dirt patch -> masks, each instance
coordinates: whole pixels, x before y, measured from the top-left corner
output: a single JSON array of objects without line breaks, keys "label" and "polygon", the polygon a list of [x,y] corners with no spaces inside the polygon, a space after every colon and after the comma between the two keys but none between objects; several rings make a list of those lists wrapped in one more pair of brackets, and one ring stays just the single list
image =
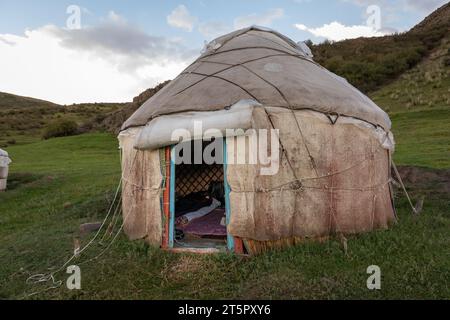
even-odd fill
[{"label": "dirt patch", "polygon": [[30,184],[41,179],[42,177],[43,176],[33,174],[31,173],[13,173],[8,176],[8,179],[7,190],[13,190],[21,186]]},{"label": "dirt patch", "polygon": [[177,280],[184,279],[188,276],[199,272],[203,270],[208,270],[207,262],[200,256],[188,255],[181,255],[178,259],[171,264],[166,267],[163,271],[164,277],[170,280]]},{"label": "dirt patch", "polygon": [[[423,191],[427,193],[445,193],[450,194],[450,169],[434,169],[411,166],[399,166],[398,170],[406,187],[411,190],[416,191]],[[395,173],[393,173],[393,177],[395,177]]]}]

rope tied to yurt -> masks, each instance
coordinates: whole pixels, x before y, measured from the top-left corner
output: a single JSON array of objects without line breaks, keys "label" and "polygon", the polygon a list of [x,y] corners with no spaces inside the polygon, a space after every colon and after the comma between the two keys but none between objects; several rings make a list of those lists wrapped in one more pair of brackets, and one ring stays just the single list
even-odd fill
[{"label": "rope tied to yurt", "polygon": [[[234,189],[231,191],[239,193],[244,193],[257,192],[266,193],[274,191],[289,190],[303,191],[305,189],[322,189],[333,190],[364,191],[368,191],[378,189],[394,181],[390,178],[386,181],[379,184],[367,187],[361,188],[344,188],[328,186],[327,185],[319,187],[305,185],[304,182],[314,180],[318,180],[336,176],[349,171],[373,158],[377,154],[381,151],[385,151],[382,149],[377,149],[376,151],[372,152],[359,161],[348,167],[344,169],[334,172],[315,177],[300,178],[296,178],[278,186],[272,188],[268,188],[258,187],[254,190],[238,190]],[[294,170],[291,165],[291,170]]]},{"label": "rope tied to yurt", "polygon": [[405,195],[406,195],[408,201],[414,214],[418,214],[418,212],[413,204],[411,199],[402,180],[401,176],[393,160],[391,159],[392,168],[393,168],[399,183],[401,186]]},{"label": "rope tied to yurt", "polygon": [[[91,246],[99,236],[115,205],[114,214],[117,212],[121,212],[121,210],[117,210],[122,202],[120,200],[116,205],[116,200],[123,183],[123,175],[121,175],[120,180],[116,189],[115,194],[106,216],[97,232],[91,240],[82,248],[78,250],[59,268],[47,274],[43,273],[36,274],[29,276],[26,280],[26,284],[33,284],[46,283],[51,281],[52,285],[40,291],[37,291],[30,294],[26,294],[26,297],[28,297],[43,293],[52,289],[58,289],[62,284],[62,280],[55,280],[55,275],[63,270],[71,262],[76,258],[77,258]],[[116,240],[123,229],[125,223],[130,215],[134,211],[135,204],[133,203],[128,213],[124,215],[123,221],[121,226],[107,246],[99,254],[88,260],[78,263],[79,266],[97,259],[110,249],[112,245]],[[130,167],[130,173],[133,170],[136,160],[138,152],[137,151]],[[105,236],[104,234],[99,243],[100,245]],[[104,232],[107,233],[108,229]]]},{"label": "rope tied to yurt", "polygon": [[[364,157],[363,159],[350,166],[345,169],[315,177],[295,179],[273,188],[268,188],[258,187],[254,190],[233,190],[233,192],[242,193],[250,193],[254,192],[261,193],[267,193],[276,191],[280,191],[280,196],[282,199],[284,191],[292,191],[296,193],[301,193],[308,189],[321,190],[329,193],[332,199],[334,191],[347,191],[372,192],[371,223],[373,228],[375,217],[375,212],[377,196],[381,189],[392,183],[393,179],[390,177],[385,181],[372,185],[364,187],[336,187],[327,185],[315,186],[305,184],[307,181],[324,179],[336,176],[346,172],[374,158],[375,155],[385,149],[377,149]],[[340,230],[335,214],[335,209],[333,203],[330,201],[329,220],[329,234],[335,233],[337,229]],[[382,158],[376,158],[379,162]]]},{"label": "rope tied to yurt", "polygon": [[34,292],[26,296],[31,296],[45,292],[51,289],[56,289],[62,285],[62,281],[56,281],[54,277],[56,274],[60,272],[72,261],[91,246],[98,237],[108,218],[111,213],[121,186],[122,181],[120,180],[116,190],[114,198],[110,206],[107,214],[100,227],[92,239],[82,248],[78,250],[59,268],[47,274],[41,273],[32,275],[26,279],[26,284],[35,284],[44,283],[52,281],[53,286],[47,288],[41,291]]},{"label": "rope tied to yurt", "polygon": [[[242,67],[275,89],[285,102],[292,113],[297,127],[308,155],[311,166],[317,177],[318,175],[317,166],[308,145],[302,129],[293,109],[292,105],[280,88],[263,77],[256,72],[245,65],[245,64],[270,57],[275,55],[268,55],[261,57],[234,64],[212,61],[206,61],[204,58],[231,51],[244,49],[245,48],[237,48],[224,51],[216,52],[204,56],[200,63],[212,63],[222,65],[226,65],[227,67],[219,70],[210,74],[201,73],[194,70],[184,72],[180,75],[187,74],[191,74],[204,77],[173,95],[175,96],[209,78],[216,78],[229,83],[239,88],[251,97],[257,101],[259,101],[257,97],[253,95],[250,91],[237,83],[228,79],[219,76],[220,73],[238,67]],[[280,52],[284,55],[304,59],[310,62],[316,63],[304,57],[305,56],[298,55],[278,49],[265,47],[265,48]],[[273,128],[275,128],[270,118],[270,114],[267,114],[271,123]],[[246,47],[245,49],[252,48],[263,48],[261,47]],[[234,39],[233,37],[230,41]]]}]

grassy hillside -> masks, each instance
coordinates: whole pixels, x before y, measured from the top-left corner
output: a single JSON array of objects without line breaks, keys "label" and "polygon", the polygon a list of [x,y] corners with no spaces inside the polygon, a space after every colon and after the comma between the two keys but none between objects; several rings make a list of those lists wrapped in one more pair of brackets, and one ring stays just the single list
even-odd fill
[{"label": "grassy hillside", "polygon": [[[89,134],[34,143],[26,146],[12,146],[7,149],[14,160],[11,170],[11,190],[0,195],[0,291],[0,298],[126,299],[187,298],[268,298],[272,299],[317,298],[335,299],[340,298],[449,298],[450,292],[447,281],[450,277],[450,262],[448,258],[450,215],[448,208],[450,201],[449,191],[441,187],[449,184],[450,171],[434,169],[450,166],[448,152],[450,137],[447,127],[450,115],[441,116],[433,111],[425,111],[418,113],[405,113],[393,118],[398,145],[396,159],[399,164],[420,165],[429,167],[412,181],[406,181],[413,196],[426,195],[424,210],[420,216],[413,217],[401,192],[397,192],[396,199],[400,222],[390,230],[349,238],[347,255],[337,240],[322,244],[309,243],[281,252],[274,252],[251,258],[223,255],[209,256],[177,255],[159,251],[140,242],[128,242],[122,234],[107,251],[96,260],[82,264],[82,290],[73,292],[61,287],[30,296],[26,295],[47,289],[48,284],[25,284],[26,279],[32,274],[55,270],[70,256],[73,249],[73,240],[81,223],[101,221],[106,214],[120,176],[116,137],[106,134]],[[374,263],[382,268],[382,290],[375,292],[366,289],[366,267]],[[108,246],[96,244],[74,263],[80,264],[101,253]],[[439,185],[428,177],[448,177]],[[63,272],[56,278],[65,281],[67,275]],[[410,130],[411,125],[420,130]],[[81,240],[87,244],[88,237]]]},{"label": "grassy hillside", "polygon": [[116,134],[119,132],[122,125],[138,108],[154,95],[167,85],[171,81],[166,81],[153,88],[148,89],[143,92],[134,98],[132,102],[127,104],[121,108],[115,111],[108,114],[100,121],[93,122],[89,123],[94,130],[101,130],[109,132]]},{"label": "grassy hillside", "polygon": [[106,103],[84,104],[76,104],[68,106],[63,106],[40,100],[4,93],[0,93],[0,147],[5,147],[9,145],[32,143],[42,138],[43,129],[51,123],[63,119],[72,120],[82,126],[89,121],[94,123],[103,121],[106,115],[122,107],[124,104]]},{"label": "grassy hillside", "polygon": [[80,128],[81,132],[100,132],[105,131],[114,133],[118,132],[123,122],[138,108],[147,100],[165,86],[168,81],[149,89],[136,96],[131,103],[94,103],[76,104],[65,106],[55,104],[46,101],[9,94],[0,92],[0,140],[0,147],[4,148],[11,145],[32,143],[41,139],[44,131],[50,124],[59,121],[63,119],[76,122]]},{"label": "grassy hillside", "polygon": [[57,109],[58,105],[51,102],[46,101],[33,98],[20,96],[7,93],[0,92],[0,109],[10,109],[14,108],[17,109],[33,107],[37,107],[52,108]]},{"label": "grassy hillside", "polygon": [[[361,90],[367,93],[377,89],[396,79],[405,72],[411,69],[427,57],[437,48],[441,46],[443,39],[449,39],[450,27],[450,4],[446,4],[439,9],[417,26],[408,32],[390,36],[370,38],[361,38],[332,43],[328,42],[312,47],[316,61],[337,74],[346,78],[351,83]],[[445,55],[450,58],[448,51]],[[447,64],[447,73],[449,67]]]},{"label": "grassy hillside", "polygon": [[415,110],[446,109],[450,109],[450,31],[438,47],[434,49],[431,53],[416,66],[403,74],[397,79],[380,89],[370,93],[370,97],[381,107],[387,112],[392,113]]}]

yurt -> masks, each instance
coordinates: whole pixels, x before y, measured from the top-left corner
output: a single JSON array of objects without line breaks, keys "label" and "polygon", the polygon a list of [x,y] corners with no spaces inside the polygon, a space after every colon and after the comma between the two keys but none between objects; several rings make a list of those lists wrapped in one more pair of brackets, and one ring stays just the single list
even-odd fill
[{"label": "yurt", "polygon": [[257,254],[266,250],[293,245],[308,240],[324,240],[333,236],[357,234],[388,228],[395,220],[390,171],[394,143],[389,116],[368,98],[342,78],[325,69],[314,61],[310,49],[304,44],[295,42],[275,31],[261,27],[249,27],[217,38],[206,46],[199,58],[165,87],[141,106],[122,126],[119,139],[122,156],[122,207],[125,232],[131,240],[144,239],[150,244],[169,250],[205,253],[225,251],[248,254]]},{"label": "yurt", "polygon": [[10,165],[11,161],[7,152],[1,149],[0,150],[0,192],[5,191],[7,187],[7,182],[9,167],[9,163]]}]

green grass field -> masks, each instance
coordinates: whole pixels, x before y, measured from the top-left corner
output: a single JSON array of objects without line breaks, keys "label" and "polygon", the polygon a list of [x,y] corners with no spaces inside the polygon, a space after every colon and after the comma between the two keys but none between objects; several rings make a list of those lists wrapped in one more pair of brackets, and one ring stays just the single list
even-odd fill
[{"label": "green grass field", "polygon": [[[81,223],[103,220],[120,177],[119,158],[116,138],[108,134],[88,134],[80,136],[54,139],[24,145],[11,146],[7,149],[14,160],[11,170],[10,191],[0,194],[0,299],[168,299],[201,298],[335,299],[350,298],[377,299],[412,298],[417,299],[450,298],[450,252],[450,195],[440,190],[428,190],[422,215],[414,217],[400,192],[396,200],[400,221],[392,229],[349,238],[347,255],[338,240],[332,240],[324,244],[309,243],[280,252],[272,252],[256,257],[246,258],[223,254],[207,256],[172,254],[149,247],[141,242],[128,242],[122,234],[107,252],[96,260],[82,264],[82,291],[68,291],[64,282],[68,275],[63,271],[57,274],[56,279],[64,281],[61,287],[44,291],[52,284],[27,284],[26,279],[31,275],[57,269],[70,257],[73,249],[73,238]],[[396,156],[397,164],[422,166],[434,171],[450,167],[449,147],[450,143],[449,109],[396,114],[392,117],[398,146]],[[366,267],[374,264],[380,266],[382,273],[382,290],[372,292],[366,288]],[[73,264],[80,264],[101,253],[104,247],[96,244]],[[422,194],[420,188],[409,186],[414,197]]]}]

